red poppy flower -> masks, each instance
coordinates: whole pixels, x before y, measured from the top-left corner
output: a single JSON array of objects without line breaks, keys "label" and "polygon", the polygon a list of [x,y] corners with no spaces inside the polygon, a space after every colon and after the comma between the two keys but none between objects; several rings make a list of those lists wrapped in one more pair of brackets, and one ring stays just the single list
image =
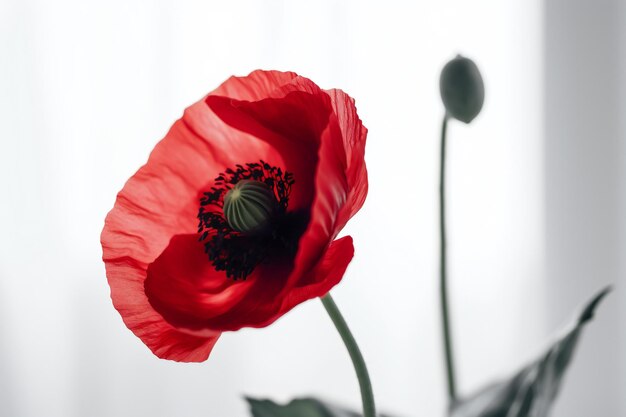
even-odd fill
[{"label": "red poppy flower", "polygon": [[[340,281],[353,255],[352,240],[349,236],[334,240],[346,223],[361,207],[367,194],[367,175],[363,157],[367,131],[357,115],[354,100],[340,90],[322,90],[310,80],[290,72],[256,71],[245,77],[232,77],[211,93],[187,109],[162,141],[157,144],[146,163],[128,180],[107,217],[101,237],[105,265],[113,303],[128,327],[160,358],[193,362],[205,360],[221,333],[247,327],[266,327],[301,302],[324,295]],[[225,200],[236,202],[225,211]],[[254,209],[245,216],[246,203]]]}]

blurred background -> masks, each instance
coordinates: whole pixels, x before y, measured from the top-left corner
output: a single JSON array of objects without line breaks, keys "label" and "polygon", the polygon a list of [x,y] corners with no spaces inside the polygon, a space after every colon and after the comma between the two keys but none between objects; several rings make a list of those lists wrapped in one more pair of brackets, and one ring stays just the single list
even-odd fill
[{"label": "blurred background", "polygon": [[247,416],[243,395],[283,399],[310,394],[356,408],[360,405],[358,386],[347,353],[318,300],[304,303],[269,328],[225,334],[205,364],[180,364],[157,359],[125,326],[110,301],[98,239],[104,220],[124,182],[145,162],[152,148],[185,109],[232,74],[245,75],[255,68],[293,70],[312,79],[324,88],[341,87],[356,99],[360,115],[369,130],[367,158],[371,187],[366,205],[344,231],[355,238],[356,255],[342,283],[333,292],[366,357],[380,409],[401,416],[443,416],[445,407],[445,384],[437,299],[437,161],[442,107],[437,86],[440,68],[459,52],[477,61],[486,83],[484,112],[470,125],[450,123],[448,202],[451,301],[459,384],[463,394],[510,373],[541,352],[593,293],[609,282],[617,287],[586,331],[553,414],[558,417],[626,415],[626,358],[623,341],[626,332],[625,247],[626,169],[626,83],[626,5],[618,0],[513,0],[384,2],[374,1],[111,1],[105,2],[0,0],[0,373],[0,415],[10,417]]}]

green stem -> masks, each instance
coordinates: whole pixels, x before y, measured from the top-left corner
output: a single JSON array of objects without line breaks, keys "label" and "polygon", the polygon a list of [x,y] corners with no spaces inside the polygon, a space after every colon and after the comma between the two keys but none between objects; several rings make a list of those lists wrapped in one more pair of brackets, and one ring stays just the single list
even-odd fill
[{"label": "green stem", "polygon": [[440,212],[440,297],[444,345],[447,376],[448,399],[451,404],[456,398],[456,389],[453,358],[453,352],[451,336],[447,287],[447,271],[446,242],[445,205],[445,170],[446,148],[446,137],[448,117],[447,112],[443,117],[441,135],[440,174],[439,194]]},{"label": "green stem", "polygon": [[370,379],[364,359],[356,342],[345,320],[341,314],[330,293],[320,299],[340,335],[347,349],[353,363],[359,383],[361,393],[364,417],[375,417],[376,415],[374,398]]}]

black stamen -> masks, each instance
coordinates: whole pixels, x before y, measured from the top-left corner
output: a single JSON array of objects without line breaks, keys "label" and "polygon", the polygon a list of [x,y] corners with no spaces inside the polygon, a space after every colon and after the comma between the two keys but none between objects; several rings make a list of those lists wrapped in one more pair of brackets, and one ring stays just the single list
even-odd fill
[{"label": "black stamen", "polygon": [[[290,192],[295,181],[292,174],[261,160],[257,163],[236,164],[235,169],[228,168],[217,176],[213,187],[201,197],[198,215],[199,223],[198,227],[199,241],[204,242],[204,250],[217,271],[226,271],[227,277],[234,279],[245,279],[254,269],[259,264],[275,253],[295,255],[298,240],[308,224],[308,214],[287,213]],[[240,180],[254,180],[264,182],[273,192],[277,200],[279,209],[272,228],[267,234],[256,236],[245,235],[232,229],[224,217],[222,210],[224,196]]]}]

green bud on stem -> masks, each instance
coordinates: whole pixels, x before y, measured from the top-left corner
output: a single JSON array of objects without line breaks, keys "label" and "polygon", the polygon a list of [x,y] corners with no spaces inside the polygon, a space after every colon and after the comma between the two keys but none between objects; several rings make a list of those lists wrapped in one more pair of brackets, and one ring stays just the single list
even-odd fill
[{"label": "green bud on stem", "polygon": [[480,112],[482,108],[485,94],[483,81],[479,70],[475,63],[470,59],[457,55],[457,57],[448,62],[442,70],[440,78],[440,91],[443,103],[449,116],[453,117],[465,123],[470,123]]}]

